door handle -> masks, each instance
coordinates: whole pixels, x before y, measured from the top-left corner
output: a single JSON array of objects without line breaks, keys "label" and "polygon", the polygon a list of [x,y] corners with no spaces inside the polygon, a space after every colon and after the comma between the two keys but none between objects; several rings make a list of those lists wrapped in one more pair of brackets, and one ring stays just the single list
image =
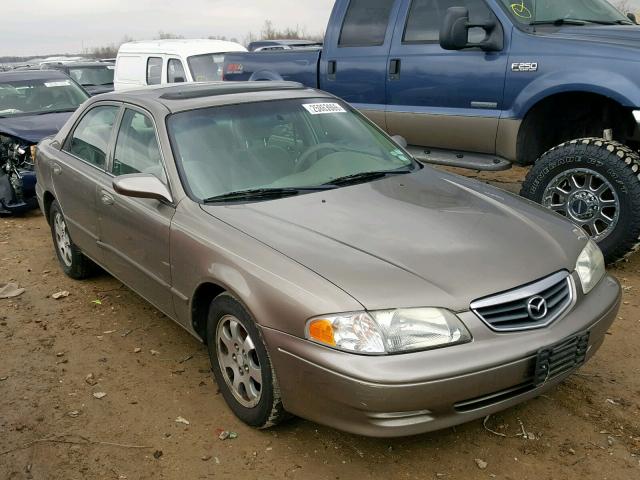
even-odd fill
[{"label": "door handle", "polygon": [[52,170],[55,175],[61,175],[62,173],[62,167],[56,163],[55,162],[52,166]]},{"label": "door handle", "polygon": [[328,63],[327,70],[327,74],[330,79],[335,79],[336,74],[337,70],[337,61],[335,60],[329,60]]},{"label": "door handle", "polygon": [[389,75],[391,79],[396,79],[400,77],[401,69],[401,60],[399,59],[391,59],[389,65]]},{"label": "door handle", "polygon": [[100,193],[101,201],[105,206],[110,206],[114,205],[115,201],[113,196],[104,191]]}]

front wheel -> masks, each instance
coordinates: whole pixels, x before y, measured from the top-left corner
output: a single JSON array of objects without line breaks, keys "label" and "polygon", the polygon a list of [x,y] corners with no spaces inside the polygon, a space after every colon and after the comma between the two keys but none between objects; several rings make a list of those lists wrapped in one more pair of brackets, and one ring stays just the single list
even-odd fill
[{"label": "front wheel", "polygon": [[267,350],[257,326],[245,308],[229,294],[222,294],[213,300],[210,307],[207,328],[207,343],[211,365],[215,380],[228,405],[237,417],[250,426],[262,429],[272,427],[288,417],[282,405],[277,379]]},{"label": "front wheel", "polygon": [[626,257],[640,246],[640,155],[622,144],[597,138],[588,138],[568,142],[552,149],[539,159],[528,174],[522,188],[521,195],[546,207],[568,218],[580,226],[599,244],[608,263],[613,263]]}]

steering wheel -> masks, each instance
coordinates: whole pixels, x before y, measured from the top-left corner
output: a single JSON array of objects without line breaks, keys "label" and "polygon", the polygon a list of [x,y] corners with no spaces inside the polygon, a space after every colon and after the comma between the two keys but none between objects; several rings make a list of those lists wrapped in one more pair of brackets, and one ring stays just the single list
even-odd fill
[{"label": "steering wheel", "polygon": [[311,166],[306,164],[310,163],[311,157],[314,154],[324,150],[329,150],[333,152],[337,152],[341,149],[331,143],[321,143],[311,147],[301,154],[301,155],[298,159],[297,164],[295,168],[295,173],[298,173],[306,169]]}]

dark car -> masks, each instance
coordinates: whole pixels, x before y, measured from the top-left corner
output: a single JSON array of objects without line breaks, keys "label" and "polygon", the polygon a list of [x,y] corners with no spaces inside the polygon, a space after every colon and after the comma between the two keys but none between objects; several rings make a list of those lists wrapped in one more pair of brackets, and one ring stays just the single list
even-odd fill
[{"label": "dark car", "polygon": [[62,72],[54,71],[14,71],[0,73],[0,214],[19,213],[37,207],[35,192],[36,177],[33,168],[33,160],[35,156],[35,147],[43,138],[57,133],[71,115],[89,96],[80,86]]},{"label": "dark car", "polygon": [[63,72],[79,84],[92,96],[113,91],[114,89],[114,83],[115,63],[112,64],[100,61],[94,62],[73,63],[65,64],[51,64],[47,65],[47,69],[55,69]]}]

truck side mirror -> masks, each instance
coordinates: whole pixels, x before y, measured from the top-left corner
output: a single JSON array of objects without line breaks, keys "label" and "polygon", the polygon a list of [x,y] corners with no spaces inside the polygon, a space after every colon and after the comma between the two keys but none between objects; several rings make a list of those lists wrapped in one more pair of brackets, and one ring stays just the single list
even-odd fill
[{"label": "truck side mirror", "polygon": [[632,21],[635,24],[637,24],[637,18],[635,14],[631,12],[628,12],[626,15],[628,19]]},{"label": "truck side mirror", "polygon": [[[478,23],[472,24],[469,20],[469,10],[465,7],[451,7],[446,12],[440,32],[440,46],[446,50],[460,50],[470,48],[479,48],[485,51],[499,51],[503,49],[503,36],[502,31],[497,20],[489,20],[483,23]],[[485,30],[486,34],[485,38],[480,42],[476,43],[469,43],[469,31],[475,28],[480,28]]]}]

